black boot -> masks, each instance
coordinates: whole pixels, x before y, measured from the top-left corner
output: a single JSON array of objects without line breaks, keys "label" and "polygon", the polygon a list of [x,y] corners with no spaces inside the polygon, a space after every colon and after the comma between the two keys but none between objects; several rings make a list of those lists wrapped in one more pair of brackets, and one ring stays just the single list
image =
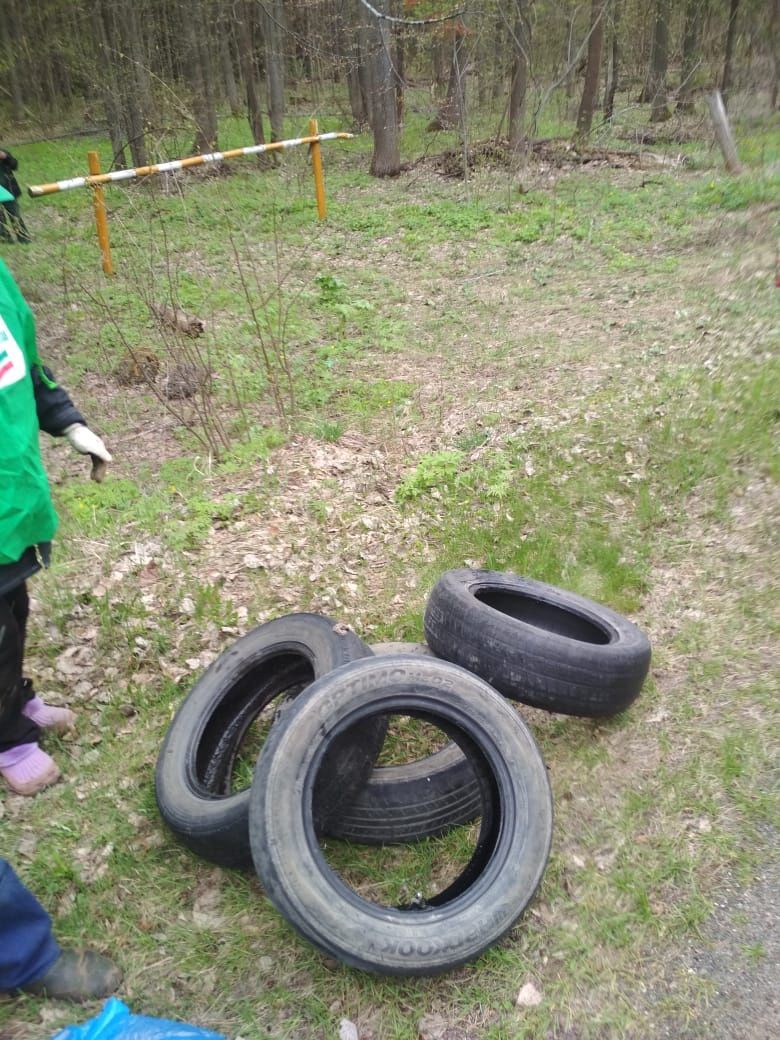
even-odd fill
[{"label": "black boot", "polygon": [[122,971],[111,960],[92,950],[76,950],[66,949],[61,952],[60,956],[44,976],[19,988],[24,992],[45,997],[80,1002],[103,998],[113,993],[122,981]]}]

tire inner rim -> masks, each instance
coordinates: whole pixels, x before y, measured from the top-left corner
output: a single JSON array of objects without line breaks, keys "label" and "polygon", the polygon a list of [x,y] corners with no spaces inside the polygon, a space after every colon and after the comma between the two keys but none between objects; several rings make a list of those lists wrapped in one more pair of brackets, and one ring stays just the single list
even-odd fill
[{"label": "tire inner rim", "polygon": [[[444,889],[429,897],[418,893],[409,901],[388,908],[409,912],[422,911],[448,905],[471,888],[484,872],[494,855],[502,829],[503,809],[497,781],[487,757],[473,738],[466,733],[455,723],[438,715],[410,706],[394,706],[394,711],[388,717],[400,714],[426,722],[447,734],[470,761],[479,787],[481,812],[479,829],[470,858],[454,879]],[[305,821],[310,850],[337,885],[347,888],[352,895],[374,906],[389,906],[366,898],[358,892],[327,859],[319,842],[312,819],[312,798],[320,766],[326,753],[320,752],[309,769],[303,792]],[[339,732],[349,732],[350,726],[346,726]],[[367,714],[386,714],[381,711]],[[367,716],[361,713],[360,722]]]}]

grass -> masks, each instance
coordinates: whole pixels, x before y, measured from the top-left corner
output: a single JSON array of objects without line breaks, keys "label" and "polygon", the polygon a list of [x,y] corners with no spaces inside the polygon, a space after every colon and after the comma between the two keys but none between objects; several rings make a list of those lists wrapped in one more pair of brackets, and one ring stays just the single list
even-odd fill
[{"label": "grass", "polygon": [[[332,145],[324,154],[330,220],[318,226],[305,154],[291,151],[277,172],[238,162],[229,176],[183,179],[169,197],[151,183],[107,192],[117,276],[101,277],[87,197],[75,192],[23,203],[35,244],[3,253],[38,317],[41,350],[116,454],[110,480],[90,485],[81,461],[54,444],[45,448],[61,523],[54,570],[37,578],[28,663],[42,691],[79,709],[79,733],[50,745],[68,780],[34,801],[3,801],[4,852],[53,914],[61,941],[94,943],[124,963],[126,1000],[139,1012],[186,1019],[243,1039],[333,1037],[343,1016],[379,1040],[416,1036],[423,1016],[445,1015],[454,1040],[639,1038],[671,1022],[678,1036],[704,1026],[717,983],[689,973],[684,945],[703,942],[724,878],[747,887],[766,861],[777,805],[770,778],[774,678],[772,574],[778,370],[770,348],[777,308],[770,220],[778,139],[775,127],[749,125],[746,175],[728,179],[705,144],[687,146],[694,163],[683,169],[523,172],[477,170],[468,185],[439,178],[421,166],[388,183],[367,177],[367,139]],[[636,705],[615,720],[592,722],[521,708],[549,766],[556,813],[553,855],[535,903],[511,934],[476,962],[435,980],[376,979],[328,962],[286,927],[250,875],[218,870],[180,848],[160,824],[153,792],[153,767],[168,721],[193,681],[215,655],[251,625],[291,610],[316,609],[346,620],[369,641],[420,638],[426,593],[444,569],[464,564],[509,569],[571,588],[629,614],[652,635],[653,671]],[[172,298],[207,322],[217,409],[230,433],[230,448],[216,459],[143,387],[119,388],[112,374],[127,344],[167,350],[144,300]],[[401,899],[462,860],[467,833],[398,850],[328,849],[340,869]],[[26,183],[77,173],[90,141],[15,146]],[[40,1035],[41,1001],[25,998],[0,1004],[0,1027],[21,1039]],[[296,408],[280,417],[269,392],[281,346],[290,358]],[[420,753],[431,741],[425,728],[399,724],[385,753],[389,761]],[[403,155],[442,150],[452,137],[423,138],[424,111],[412,111]],[[262,733],[253,733],[233,783],[246,784]],[[517,991],[530,979],[544,996],[539,1007],[516,1008]],[[746,966],[764,963],[763,945],[755,938],[734,953]],[[287,320],[266,368],[258,342]],[[80,1018],[82,1012],[52,1007],[46,1028]],[[225,124],[222,145],[243,143],[242,127]]]}]

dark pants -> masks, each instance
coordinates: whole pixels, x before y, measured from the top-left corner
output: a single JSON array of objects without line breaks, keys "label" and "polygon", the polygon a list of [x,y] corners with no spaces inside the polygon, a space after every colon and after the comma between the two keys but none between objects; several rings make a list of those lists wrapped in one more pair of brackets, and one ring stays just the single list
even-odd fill
[{"label": "dark pants", "polygon": [[0,858],[0,991],[9,991],[40,979],[51,967],[60,955],[60,949],[52,934],[50,917],[33,895],[22,883],[6,860]]},{"label": "dark pants", "polygon": [[14,200],[13,202],[7,202],[0,204],[0,240],[13,241],[11,230],[15,233],[17,241],[28,244],[31,240],[30,235],[22,216],[18,202]]},{"label": "dark pants", "polygon": [[25,582],[0,595],[0,753],[22,744],[37,742],[40,735],[40,728],[22,713],[22,709],[33,694],[31,684],[22,678],[23,661],[27,619],[29,614],[29,599]]}]

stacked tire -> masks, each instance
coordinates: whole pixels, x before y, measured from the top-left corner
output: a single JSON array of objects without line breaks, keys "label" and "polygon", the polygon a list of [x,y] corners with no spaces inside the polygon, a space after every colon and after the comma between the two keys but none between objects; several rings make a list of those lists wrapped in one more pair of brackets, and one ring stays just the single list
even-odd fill
[{"label": "stacked tire", "polygon": [[[637,696],[649,668],[650,644],[636,627],[612,610],[555,587],[501,572],[460,569],[445,573],[431,593],[423,619],[427,646],[368,646],[346,627],[321,614],[291,614],[259,626],[230,646],[199,679],[170,724],[157,763],[156,790],[161,816],[185,846],[222,867],[254,867],[270,900],[297,930],[323,952],[353,966],[383,974],[430,976],[477,957],[512,928],[532,899],[546,868],[552,836],[552,800],[545,765],[531,732],[509,700],[570,714],[605,716],[624,710]],[[329,837],[373,846],[429,839],[475,820],[479,820],[468,861],[441,891],[391,906],[368,899],[349,886],[330,866],[322,849]],[[444,732],[450,743],[425,757],[398,765],[376,765],[391,717],[400,715],[420,719]],[[269,727],[248,787],[230,790],[236,759],[251,726],[270,713]]]}]

